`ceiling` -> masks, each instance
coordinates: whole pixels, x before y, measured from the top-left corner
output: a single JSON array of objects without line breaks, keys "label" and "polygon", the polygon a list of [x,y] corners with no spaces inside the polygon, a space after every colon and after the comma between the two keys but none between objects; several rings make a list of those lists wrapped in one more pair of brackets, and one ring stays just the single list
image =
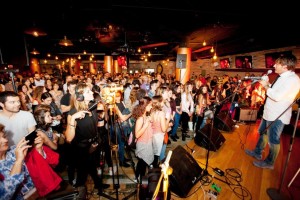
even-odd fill
[{"label": "ceiling", "polygon": [[[38,56],[42,58],[48,53],[62,57],[80,54],[85,50],[90,54],[92,53],[100,59],[104,55],[118,55],[125,54],[134,59],[139,59],[143,53],[152,52],[151,60],[160,60],[165,59],[176,60],[177,47],[192,47],[192,59],[211,58],[212,54],[209,47],[213,45],[219,57],[228,55],[282,47],[300,44],[299,29],[299,22],[293,9],[297,7],[289,3],[278,5],[272,4],[263,7],[253,1],[249,3],[243,2],[239,3],[210,1],[206,2],[198,0],[186,0],[181,2],[156,0],[134,0],[92,1],[54,0],[47,2],[34,0],[29,2],[24,1],[15,6],[16,2],[8,2],[2,10],[9,10],[10,16],[1,11],[0,17],[1,21],[0,42],[3,63],[13,63],[22,65],[26,57],[24,41],[25,41],[29,52],[34,48],[40,52]],[[24,34],[24,30],[34,26],[46,31],[47,36],[35,37]],[[75,44],[71,48],[58,45],[59,40],[66,36]],[[138,47],[143,47],[141,53],[137,52]],[[208,47],[201,45],[205,39]]]}]

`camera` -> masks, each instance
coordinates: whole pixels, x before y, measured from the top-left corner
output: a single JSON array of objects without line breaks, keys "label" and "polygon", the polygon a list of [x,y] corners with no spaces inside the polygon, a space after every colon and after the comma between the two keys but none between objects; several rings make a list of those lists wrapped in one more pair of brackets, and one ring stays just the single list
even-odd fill
[{"label": "camera", "polygon": [[118,91],[123,91],[123,85],[115,84],[116,83],[112,83],[108,85],[104,85],[101,90],[100,95],[102,99],[106,104],[110,104],[110,105],[114,104],[115,100],[115,93]]}]

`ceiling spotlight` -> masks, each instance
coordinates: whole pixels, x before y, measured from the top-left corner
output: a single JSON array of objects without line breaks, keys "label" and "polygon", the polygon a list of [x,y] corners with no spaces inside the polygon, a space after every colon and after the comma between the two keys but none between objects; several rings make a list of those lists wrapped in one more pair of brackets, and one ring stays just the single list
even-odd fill
[{"label": "ceiling spotlight", "polygon": [[67,39],[67,38],[65,35],[64,38],[59,41],[59,45],[66,46],[73,46],[73,44],[71,40]]}]

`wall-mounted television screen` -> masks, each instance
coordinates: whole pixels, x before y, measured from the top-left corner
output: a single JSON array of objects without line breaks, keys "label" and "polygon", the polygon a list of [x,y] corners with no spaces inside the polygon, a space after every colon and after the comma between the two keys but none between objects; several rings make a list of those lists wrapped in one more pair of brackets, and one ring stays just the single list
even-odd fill
[{"label": "wall-mounted television screen", "polygon": [[235,61],[236,68],[252,68],[252,56],[236,56]]},{"label": "wall-mounted television screen", "polygon": [[266,68],[272,68],[274,66],[276,59],[280,57],[281,55],[285,55],[292,54],[292,52],[290,51],[285,51],[283,52],[279,52],[269,53],[265,54],[265,60]]},{"label": "wall-mounted television screen", "polygon": [[220,65],[222,69],[225,69],[230,68],[230,62],[229,58],[224,58],[220,60]]}]

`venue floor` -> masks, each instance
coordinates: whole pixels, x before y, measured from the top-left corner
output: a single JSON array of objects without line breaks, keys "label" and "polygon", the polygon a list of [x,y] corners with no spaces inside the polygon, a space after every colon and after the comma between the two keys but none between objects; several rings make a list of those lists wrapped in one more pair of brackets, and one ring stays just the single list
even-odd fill
[{"label": "venue floor", "polygon": [[[247,122],[237,123],[233,130],[229,132],[220,131],[225,138],[224,144],[216,151],[208,151],[204,148],[196,145],[192,137],[184,141],[179,140],[168,145],[166,152],[173,150],[180,145],[190,154],[202,169],[207,169],[209,176],[202,177],[202,179],[194,184],[190,189],[189,194],[182,198],[178,196],[171,189],[171,194],[170,199],[174,200],[181,199],[219,199],[226,200],[245,199],[262,200],[271,199],[266,192],[269,189],[273,188],[278,192],[282,181],[283,173],[286,163],[288,152],[290,149],[290,139],[292,134],[283,133],[281,143],[281,150],[273,170],[257,168],[252,163],[255,159],[245,154],[244,149],[253,149],[259,136],[257,131],[260,121],[258,120],[255,122]],[[113,178],[105,172],[103,182],[111,185],[111,187],[105,190],[105,193],[115,199],[117,194],[118,199],[140,199],[135,192],[140,193],[139,185],[134,182],[134,172],[133,168],[123,168],[119,167],[117,175]],[[300,148],[300,144],[299,137],[295,137],[293,148],[287,167],[286,174],[279,195],[286,196],[290,199],[299,199],[300,191],[300,173],[296,178],[292,185],[288,188],[287,186],[297,171],[300,166],[299,158],[294,151],[299,152]],[[99,199],[109,199],[105,197],[93,194],[93,183],[91,179],[88,180],[88,199],[94,200]],[[206,193],[210,190],[214,190],[212,187],[213,183],[220,188],[216,198]],[[212,169],[217,167],[226,173],[223,177],[218,175]],[[268,154],[268,148],[263,153],[263,158]],[[120,186],[117,191],[114,187],[119,182]],[[132,153],[133,161],[136,165],[137,161]],[[179,127],[178,135],[181,135]],[[186,165],[179,162],[178,165]]]}]

